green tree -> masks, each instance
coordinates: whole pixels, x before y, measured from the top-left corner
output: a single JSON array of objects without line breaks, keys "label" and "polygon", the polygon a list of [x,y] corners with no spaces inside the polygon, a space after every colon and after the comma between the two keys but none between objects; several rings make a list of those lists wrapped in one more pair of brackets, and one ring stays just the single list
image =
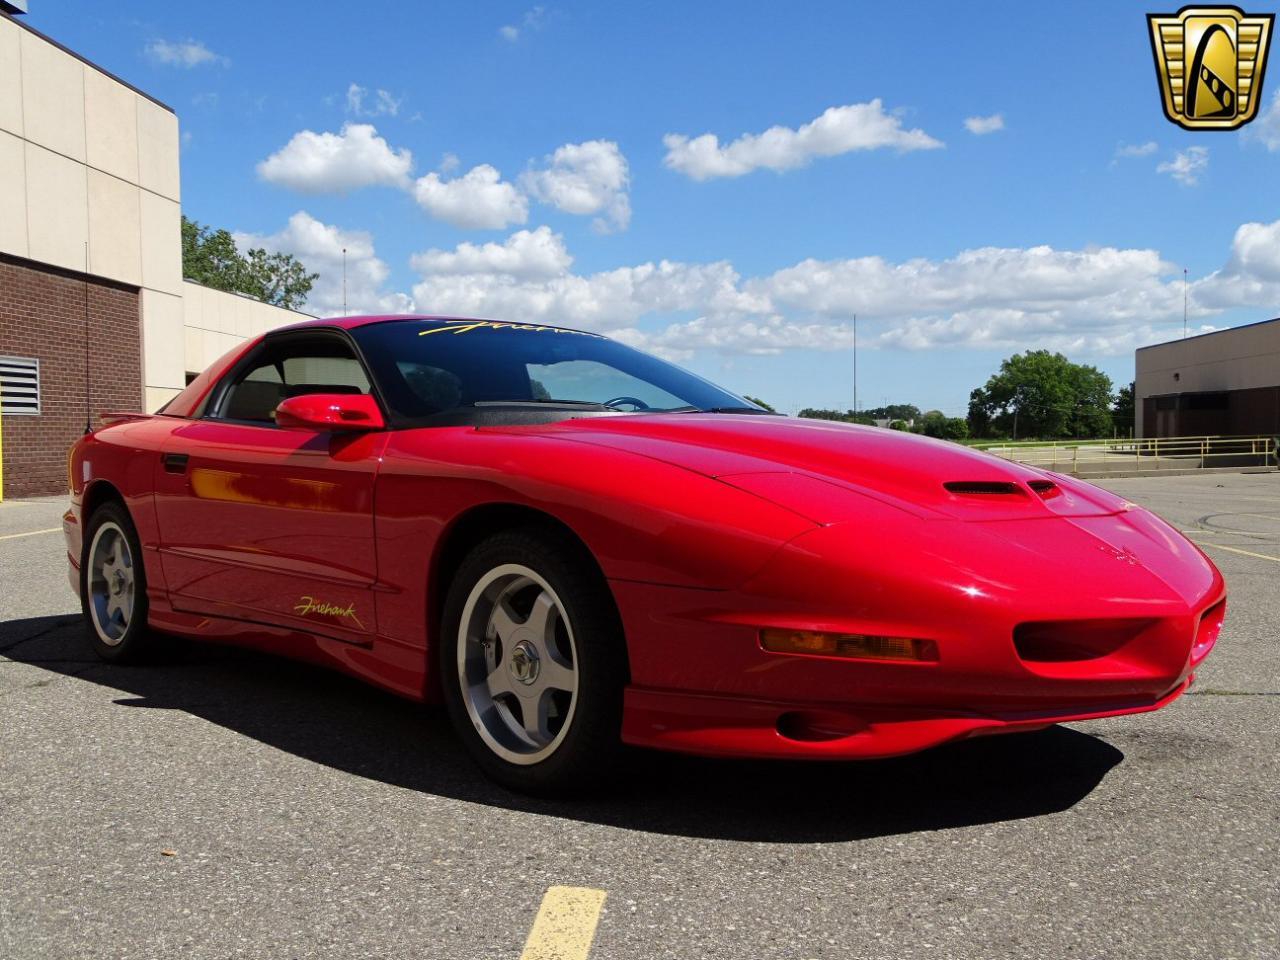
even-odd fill
[{"label": "green tree", "polygon": [[253,248],[243,254],[239,251],[231,234],[224,229],[215,230],[183,216],[181,226],[184,277],[212,288],[252,296],[264,302],[289,309],[297,309],[304,305],[318,274],[308,273],[304,265],[290,254],[270,253],[261,248]]},{"label": "green tree", "polygon": [[761,407],[768,411],[776,413],[776,409],[771,405],[761,399],[748,395],[743,394],[744,399]]},{"label": "green tree", "polygon": [[831,409],[805,408],[798,413],[799,418],[820,419],[832,421],[872,425],[874,421],[864,412],[855,413],[852,409],[843,412]]},{"label": "green tree", "polygon": [[860,415],[872,420],[879,419],[913,421],[920,419],[922,415],[920,409],[912,404],[891,404],[882,407],[866,409],[859,411]]},{"label": "green tree", "polygon": [[1111,431],[1112,384],[1109,377],[1094,367],[1070,362],[1065,356],[1044,349],[1015,355],[1002,362],[999,372],[971,393],[968,420],[969,431],[975,436],[1004,436],[1047,439],[1108,436]]},{"label": "green tree", "polygon": [[1134,382],[1118,389],[1112,408],[1112,418],[1115,429],[1123,436],[1132,436],[1135,428],[1135,413]]},{"label": "green tree", "polygon": [[940,411],[932,410],[924,413],[916,423],[916,432],[935,438],[951,440],[961,440],[967,438],[969,434],[969,427],[965,419],[956,417],[948,417]]}]

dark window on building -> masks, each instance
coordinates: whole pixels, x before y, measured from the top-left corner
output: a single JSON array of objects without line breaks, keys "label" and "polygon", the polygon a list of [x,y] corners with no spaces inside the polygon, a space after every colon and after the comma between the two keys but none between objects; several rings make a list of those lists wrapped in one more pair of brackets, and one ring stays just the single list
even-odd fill
[{"label": "dark window on building", "polygon": [[1177,396],[1163,396],[1155,398],[1155,409],[1159,411],[1171,411],[1177,408]]},{"label": "dark window on building", "polygon": [[36,358],[4,357],[0,357],[0,415],[6,416],[19,415],[40,415],[40,393],[39,362]]},{"label": "dark window on building", "polygon": [[1216,393],[1206,393],[1188,394],[1183,396],[1183,409],[1190,410],[1225,410],[1229,408],[1229,394],[1222,392]]}]

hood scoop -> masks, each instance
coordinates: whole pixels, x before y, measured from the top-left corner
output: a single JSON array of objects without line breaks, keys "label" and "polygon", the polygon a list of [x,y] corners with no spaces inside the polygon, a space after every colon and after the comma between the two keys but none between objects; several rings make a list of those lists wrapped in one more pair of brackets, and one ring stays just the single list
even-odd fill
[{"label": "hood scoop", "polygon": [[[1026,490],[1019,484],[1009,481],[945,481],[943,487],[950,493],[957,496],[985,498],[1008,496],[1013,497],[1027,497]],[[1062,491],[1055,482],[1045,479],[1034,479],[1027,482],[1026,487],[1042,499],[1048,500],[1060,495]]]},{"label": "hood scoop", "polygon": [[950,493],[960,496],[976,496],[980,497],[1003,496],[1009,496],[1022,497],[1026,495],[1023,489],[1015,483],[1006,481],[950,481],[944,482],[943,487]]}]

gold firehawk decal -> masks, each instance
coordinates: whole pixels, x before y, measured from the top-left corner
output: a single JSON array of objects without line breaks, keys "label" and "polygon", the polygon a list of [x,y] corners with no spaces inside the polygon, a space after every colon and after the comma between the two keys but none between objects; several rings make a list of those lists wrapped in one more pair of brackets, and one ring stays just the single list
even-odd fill
[{"label": "gold firehawk decal", "polygon": [[455,322],[451,321],[419,332],[419,336],[441,333],[461,334],[480,329],[505,329],[578,335],[603,339],[600,335],[586,332],[536,324],[523,324],[495,321],[473,321]]},{"label": "gold firehawk decal", "polygon": [[324,616],[344,617],[352,620],[362,630],[366,629],[356,615],[354,603],[349,604],[345,607],[319,600],[309,595],[304,595],[294,607],[294,611],[301,616],[306,616],[310,614],[318,614]]},{"label": "gold firehawk decal", "polygon": [[1248,15],[1235,6],[1187,7],[1174,14],[1151,14],[1147,16],[1165,116],[1187,130],[1234,130],[1254,119],[1260,101],[1274,14]]}]

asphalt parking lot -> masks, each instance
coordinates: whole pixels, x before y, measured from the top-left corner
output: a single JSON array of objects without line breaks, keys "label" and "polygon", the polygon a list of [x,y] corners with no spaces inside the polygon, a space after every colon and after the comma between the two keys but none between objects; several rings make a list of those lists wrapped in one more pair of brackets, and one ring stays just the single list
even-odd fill
[{"label": "asphalt parking lot", "polygon": [[415,706],[324,671],[251,653],[198,646],[171,662],[146,668],[114,668],[91,657],[65,575],[59,499],[0,503],[0,957],[290,957],[519,958],[547,889],[559,885],[604,891],[591,958],[1199,958],[1249,960],[1280,957],[1280,473],[1113,480],[1108,487],[1161,513],[1195,538],[1222,568],[1231,590],[1227,628],[1193,692],[1162,712],[960,744],[907,759],[852,766],[778,766],[637,754],[630,772],[601,799],[571,804],[529,801],[491,786],[468,764],[438,711]]}]

